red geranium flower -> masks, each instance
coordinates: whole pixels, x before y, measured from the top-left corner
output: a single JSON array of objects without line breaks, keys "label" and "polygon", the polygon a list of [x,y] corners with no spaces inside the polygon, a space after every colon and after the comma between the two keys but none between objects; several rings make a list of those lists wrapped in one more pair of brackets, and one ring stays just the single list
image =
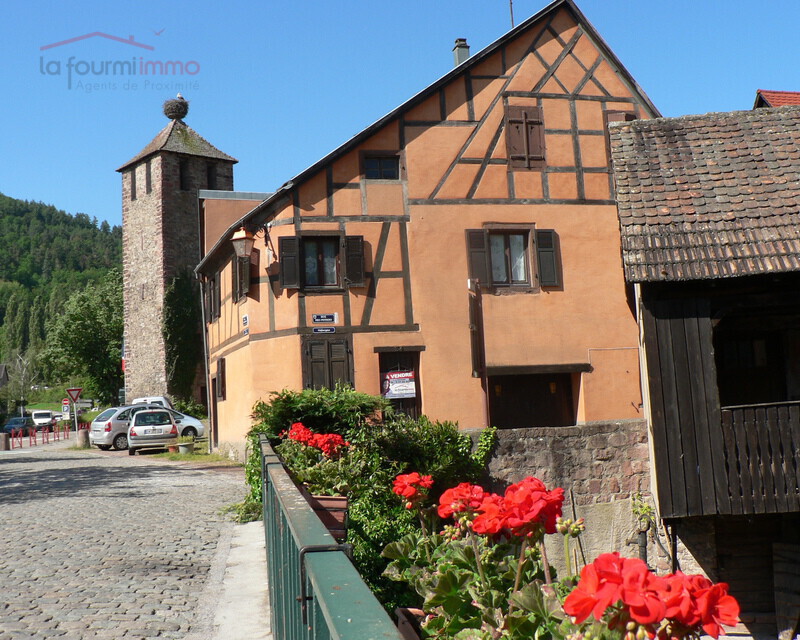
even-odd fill
[{"label": "red geranium flower", "polygon": [[479,533],[496,534],[507,528],[513,535],[529,537],[541,533],[556,533],[556,519],[561,516],[564,497],[563,489],[559,488],[549,491],[540,479],[528,477],[520,482],[508,487],[503,497],[494,496],[482,503],[478,508],[479,514],[473,524],[473,529]]},{"label": "red geranium flower", "polygon": [[451,517],[455,513],[460,513],[466,511],[475,511],[482,503],[485,493],[482,487],[465,482],[443,492],[439,499],[440,505],[437,510],[440,517],[445,518]]},{"label": "red geranium flower", "polygon": [[567,597],[564,603],[564,609],[567,614],[575,617],[576,623],[581,623],[591,614],[599,621],[610,606],[621,603],[628,612],[631,619],[641,624],[654,624],[663,619],[666,612],[666,607],[660,596],[666,587],[665,581],[651,573],[644,562],[640,560],[623,558],[616,552],[603,554],[591,564],[584,567],[577,587]]},{"label": "red geranium flower", "polygon": [[419,501],[427,495],[427,491],[433,484],[432,476],[428,475],[421,475],[417,472],[413,472],[408,474],[401,474],[397,476],[394,482],[393,489],[394,493],[407,499],[406,508],[410,509]]},{"label": "red geranium flower", "polygon": [[506,518],[506,513],[503,504],[503,497],[493,493],[485,495],[478,509],[479,514],[474,520],[472,526],[475,532],[481,534],[495,535],[500,533],[507,527]]},{"label": "red geranium flower", "polygon": [[735,598],[727,593],[728,585],[724,583],[718,583],[700,591],[696,595],[697,608],[700,614],[702,627],[705,632],[714,638],[718,638],[721,631],[721,625],[734,625],[738,623],[740,608]]},{"label": "red geranium flower", "polygon": [[310,443],[313,438],[314,434],[312,430],[306,427],[300,422],[296,422],[291,425],[288,434],[289,438],[307,445]]}]

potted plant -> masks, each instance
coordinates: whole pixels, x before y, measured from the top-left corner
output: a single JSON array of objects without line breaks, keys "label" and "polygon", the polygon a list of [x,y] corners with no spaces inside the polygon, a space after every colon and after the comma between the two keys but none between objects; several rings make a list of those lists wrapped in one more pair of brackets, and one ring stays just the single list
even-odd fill
[{"label": "potted plant", "polygon": [[195,440],[193,436],[180,436],[178,439],[178,452],[182,454],[189,454],[193,452],[194,446],[194,440]]}]

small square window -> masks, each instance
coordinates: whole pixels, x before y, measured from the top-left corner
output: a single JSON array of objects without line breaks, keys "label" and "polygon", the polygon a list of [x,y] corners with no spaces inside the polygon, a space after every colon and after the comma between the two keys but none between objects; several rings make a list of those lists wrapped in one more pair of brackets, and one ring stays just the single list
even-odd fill
[{"label": "small square window", "polygon": [[369,179],[398,180],[400,176],[399,169],[399,157],[395,155],[391,156],[368,156],[364,158],[364,178]]}]

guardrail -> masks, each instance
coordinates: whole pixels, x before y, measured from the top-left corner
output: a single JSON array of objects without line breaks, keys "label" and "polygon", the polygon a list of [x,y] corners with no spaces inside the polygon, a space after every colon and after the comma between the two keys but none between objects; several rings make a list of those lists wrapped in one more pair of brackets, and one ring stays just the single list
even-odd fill
[{"label": "guardrail", "polygon": [[70,427],[66,424],[50,427],[45,427],[38,431],[30,427],[23,429],[13,429],[9,435],[10,448],[22,448],[24,440],[27,437],[28,446],[35,446],[39,444],[39,438],[42,444],[48,444],[51,440],[56,441],[62,439],[69,439],[70,435]]},{"label": "guardrail", "polygon": [[267,556],[272,633],[275,640],[365,640],[376,639],[403,640],[401,635],[387,613],[373,595],[348,558],[349,546],[337,543],[300,493],[265,437],[260,440],[262,468],[263,510]]}]

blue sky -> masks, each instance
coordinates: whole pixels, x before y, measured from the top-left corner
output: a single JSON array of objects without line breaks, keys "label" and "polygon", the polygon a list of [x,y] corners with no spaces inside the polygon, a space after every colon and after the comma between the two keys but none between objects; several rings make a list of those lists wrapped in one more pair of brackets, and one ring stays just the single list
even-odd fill
[{"label": "blue sky", "polygon": [[[271,191],[451,69],[454,38],[466,37],[474,54],[510,29],[509,0],[303,0],[291,2],[230,0],[226,5],[210,1],[94,0],[79,1],[10,0],[4,3],[5,15],[0,31],[5,61],[2,65],[0,192],[13,197],[39,201],[121,225],[120,177],[114,170],[139,152],[167,122],[161,111],[162,102],[180,91],[192,104],[186,122],[221,150],[237,158],[235,188],[244,191]],[[800,21],[800,1],[767,0],[758,7],[750,0],[577,0],[580,8],[665,116],[752,108],[756,89],[800,90],[796,26]],[[118,61],[134,64],[143,60],[183,62],[187,73],[174,79],[142,76],[81,75],[87,64]],[[517,24],[544,7],[546,0],[513,0]],[[97,32],[135,41],[144,48],[98,36],[43,50],[46,46]],[[100,86],[87,87],[87,78]]]}]

